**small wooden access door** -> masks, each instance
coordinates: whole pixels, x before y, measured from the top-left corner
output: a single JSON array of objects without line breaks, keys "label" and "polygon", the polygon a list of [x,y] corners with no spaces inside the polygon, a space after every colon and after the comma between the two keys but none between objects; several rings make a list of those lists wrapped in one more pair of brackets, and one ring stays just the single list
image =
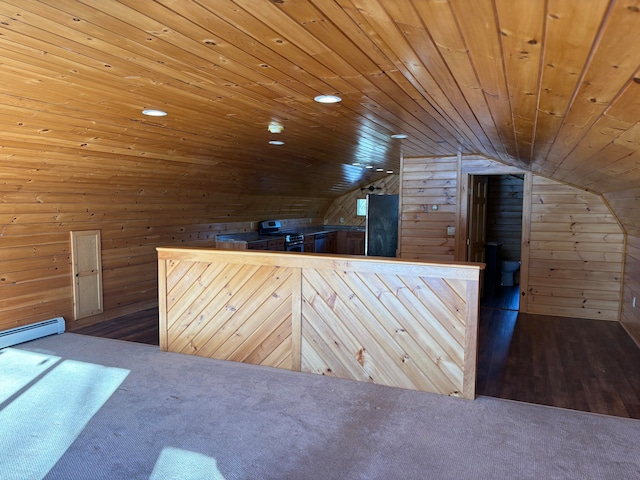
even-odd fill
[{"label": "small wooden access door", "polygon": [[101,241],[100,230],[93,230],[89,231],[71,231],[71,246],[73,277],[74,320],[83,318],[103,312],[102,270],[101,263]]}]

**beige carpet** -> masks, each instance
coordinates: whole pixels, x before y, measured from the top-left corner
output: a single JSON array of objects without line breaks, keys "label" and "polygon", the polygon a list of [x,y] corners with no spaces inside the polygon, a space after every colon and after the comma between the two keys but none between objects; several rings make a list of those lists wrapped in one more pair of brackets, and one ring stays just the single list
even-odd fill
[{"label": "beige carpet", "polygon": [[1,480],[33,478],[62,479],[316,479],[640,479],[640,421],[551,408],[483,397],[470,401],[313,375],[160,352],[157,347],[67,333],[0,350],[0,476]]}]

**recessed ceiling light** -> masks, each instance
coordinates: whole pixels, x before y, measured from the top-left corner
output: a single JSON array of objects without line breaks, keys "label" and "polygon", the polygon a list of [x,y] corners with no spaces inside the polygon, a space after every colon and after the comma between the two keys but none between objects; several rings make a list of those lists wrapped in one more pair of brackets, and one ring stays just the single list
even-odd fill
[{"label": "recessed ceiling light", "polygon": [[321,103],[328,104],[337,103],[341,101],[342,100],[339,96],[333,95],[319,95],[314,98],[315,101]]},{"label": "recessed ceiling light", "polygon": [[403,139],[408,138],[408,135],[406,134],[395,134],[391,135],[391,138],[398,139]]},{"label": "recessed ceiling light", "polygon": [[164,111],[155,109],[146,109],[142,111],[143,114],[149,116],[154,116],[156,117],[165,116],[168,114]]},{"label": "recessed ceiling light", "polygon": [[283,145],[286,143],[283,141],[269,141],[269,144],[274,145]]},{"label": "recessed ceiling light", "polygon": [[364,168],[368,169],[372,169],[374,167],[370,165],[368,165]]},{"label": "recessed ceiling light", "polygon": [[393,171],[391,170],[387,170],[386,173],[389,174],[393,174]]},{"label": "recessed ceiling light", "polygon": [[376,171],[381,172],[385,170],[382,168],[377,168]]},{"label": "recessed ceiling light", "polygon": [[284,128],[283,126],[275,123],[270,123],[268,127],[268,131],[271,133],[273,133],[278,134],[282,132]]}]

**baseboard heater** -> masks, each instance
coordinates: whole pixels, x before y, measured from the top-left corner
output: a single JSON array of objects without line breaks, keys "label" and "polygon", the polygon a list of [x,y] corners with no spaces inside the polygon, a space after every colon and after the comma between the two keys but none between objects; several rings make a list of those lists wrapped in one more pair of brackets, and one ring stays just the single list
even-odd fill
[{"label": "baseboard heater", "polygon": [[55,318],[14,328],[8,330],[0,331],[0,349],[29,341],[46,336],[65,333],[65,323],[63,317],[57,317]]}]

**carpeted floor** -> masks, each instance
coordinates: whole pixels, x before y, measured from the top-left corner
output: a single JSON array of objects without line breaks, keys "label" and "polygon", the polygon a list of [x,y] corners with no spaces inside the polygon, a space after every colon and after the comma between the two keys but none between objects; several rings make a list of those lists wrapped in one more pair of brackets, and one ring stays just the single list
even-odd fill
[{"label": "carpeted floor", "polygon": [[40,478],[72,480],[125,479],[343,479],[640,479],[640,421],[558,409],[484,397],[470,401],[307,374],[161,352],[158,347],[67,333],[0,350],[0,479]]}]

